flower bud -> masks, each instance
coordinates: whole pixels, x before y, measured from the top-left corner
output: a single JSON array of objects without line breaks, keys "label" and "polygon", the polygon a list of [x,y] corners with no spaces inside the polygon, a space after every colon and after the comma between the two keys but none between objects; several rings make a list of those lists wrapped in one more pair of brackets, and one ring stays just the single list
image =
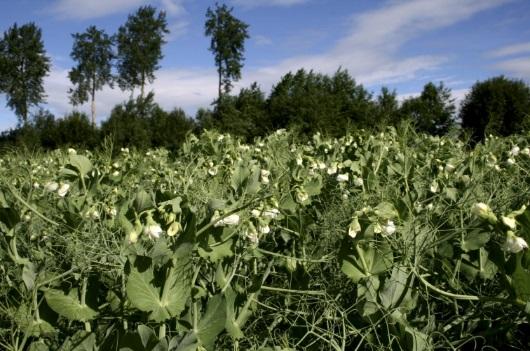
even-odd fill
[{"label": "flower bud", "polygon": [[171,237],[174,236],[182,231],[182,227],[180,223],[178,221],[174,221],[170,226],[167,231],[167,235]]},{"label": "flower bud", "polygon": [[492,224],[493,224],[497,223],[497,219],[495,215],[491,209],[487,204],[481,202],[473,205],[471,212],[475,215],[481,218],[486,220]]},{"label": "flower bud", "polygon": [[528,245],[524,239],[515,235],[512,231],[508,231],[505,246],[505,250],[511,253],[517,253],[523,250],[528,248]]}]

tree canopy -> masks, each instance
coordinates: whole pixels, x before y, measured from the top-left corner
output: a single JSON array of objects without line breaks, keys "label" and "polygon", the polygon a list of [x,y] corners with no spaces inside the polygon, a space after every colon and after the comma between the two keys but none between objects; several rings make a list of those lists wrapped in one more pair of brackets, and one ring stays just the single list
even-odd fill
[{"label": "tree canopy", "polygon": [[95,125],[95,92],[102,89],[104,85],[112,84],[113,77],[111,72],[114,55],[112,47],[112,40],[110,36],[106,34],[104,30],[99,30],[95,26],[91,26],[83,33],[77,33],[72,35],[74,42],[71,54],[72,59],[78,63],[69,73],[69,77],[72,83],[76,87],[69,89],[70,99],[74,105],[81,104],[91,99],[91,115],[92,125]]},{"label": "tree canopy", "polygon": [[454,115],[456,108],[454,101],[451,96],[451,90],[441,82],[437,85],[429,81],[424,87],[420,96],[408,99],[404,101],[400,109],[402,118],[410,118],[415,125],[417,130],[435,135],[442,135],[448,132],[449,128],[454,124]]},{"label": "tree canopy", "polygon": [[229,8],[224,4],[220,6],[216,2],[214,10],[210,7],[207,9],[205,27],[205,35],[211,37],[210,47],[209,50],[214,54],[214,58],[219,80],[218,85],[218,97],[220,100],[223,94],[228,94],[232,87],[232,81],[238,81],[241,77],[241,70],[243,66],[244,54],[244,40],[249,38],[248,31],[248,25],[233,16],[232,13],[233,8]]},{"label": "tree canopy", "polygon": [[141,91],[140,97],[144,98],[144,88],[147,83],[152,83],[155,79],[154,72],[160,68],[159,61],[163,58],[162,49],[162,45],[166,43],[164,39],[164,35],[169,33],[165,12],[160,11],[157,16],[156,8],[149,6],[142,6],[133,14],[128,16],[127,22],[119,28],[117,36],[117,56],[118,84],[122,90],[134,90],[135,87],[140,87]]},{"label": "tree canopy", "polygon": [[519,133],[530,129],[530,87],[521,80],[509,79],[503,76],[498,76],[482,82],[478,82],[473,85],[470,92],[466,96],[462,104],[460,112],[460,116],[463,128],[470,130],[472,138],[475,142],[483,140],[484,136],[488,134],[496,134],[505,136],[515,133]]},{"label": "tree canopy", "polygon": [[48,74],[50,67],[50,61],[46,54],[42,38],[41,29],[33,23],[29,23],[19,27],[16,23],[4,33],[0,46],[0,63],[2,68],[0,72],[0,89],[7,95],[7,106],[10,107],[25,125],[28,121],[28,116],[31,106],[35,106],[44,101],[45,97],[45,93],[43,85],[43,79]]}]

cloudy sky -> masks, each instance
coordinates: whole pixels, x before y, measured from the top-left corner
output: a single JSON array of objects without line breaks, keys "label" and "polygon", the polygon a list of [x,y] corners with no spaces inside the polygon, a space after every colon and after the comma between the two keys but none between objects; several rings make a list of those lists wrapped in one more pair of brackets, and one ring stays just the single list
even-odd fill
[{"label": "cloudy sky", "polygon": [[[234,7],[233,15],[250,25],[250,38],[246,44],[246,57],[242,80],[236,86],[235,91],[256,81],[266,91],[286,73],[303,67],[325,73],[333,73],[340,67],[347,69],[356,80],[376,94],[383,85],[396,90],[401,98],[417,94],[425,83],[444,81],[458,101],[476,81],[501,74],[530,81],[530,1],[526,0],[280,0],[226,0],[227,4]],[[195,0],[19,0],[1,2],[0,31],[5,31],[14,23],[22,24],[33,21],[42,28],[46,50],[52,62],[52,69],[45,82],[48,103],[41,105],[59,117],[72,110],[68,102],[67,91],[70,85],[67,75],[74,63],[69,57],[72,46],[71,34],[83,31],[92,24],[114,34],[128,15],[142,5],[150,4],[166,12],[171,33],[163,50],[165,56],[155,82],[148,88],[154,91],[156,101],[168,110],[179,106],[192,116],[198,107],[208,107],[217,94],[217,79],[212,56],[208,50],[209,40],[204,35],[205,10],[215,1]],[[116,89],[105,89],[97,94],[98,121],[104,120],[113,106],[127,99],[129,94]],[[5,97],[0,95],[0,130],[14,127],[18,119],[5,107]],[[88,112],[89,104],[76,108]]]}]

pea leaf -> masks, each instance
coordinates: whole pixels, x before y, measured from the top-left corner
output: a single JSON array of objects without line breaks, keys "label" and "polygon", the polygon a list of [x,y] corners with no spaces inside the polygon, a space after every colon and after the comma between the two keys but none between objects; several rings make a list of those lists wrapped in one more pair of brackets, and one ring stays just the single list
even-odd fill
[{"label": "pea leaf", "polygon": [[62,291],[54,289],[50,289],[45,291],[44,295],[47,303],[53,311],[70,320],[85,322],[94,319],[99,313],[85,304],[81,304],[75,293],[69,293],[68,295],[64,295]]}]

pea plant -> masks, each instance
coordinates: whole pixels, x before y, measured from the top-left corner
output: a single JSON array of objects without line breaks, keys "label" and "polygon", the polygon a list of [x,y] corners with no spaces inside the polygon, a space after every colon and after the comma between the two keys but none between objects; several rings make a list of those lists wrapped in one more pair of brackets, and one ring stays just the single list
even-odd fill
[{"label": "pea plant", "polygon": [[471,150],[456,138],[419,135],[410,130],[388,130],[375,136],[363,131],[335,140],[317,134],[305,141],[282,129],[249,145],[233,137],[208,131],[197,137],[190,135],[177,155],[160,149],[144,152],[126,149],[116,150],[109,144],[94,152],[70,149],[44,153],[6,152],[0,160],[0,316],[0,348],[7,350],[181,350],[411,350],[503,348],[530,349],[530,255],[527,244],[530,240],[530,138],[523,136],[504,138],[491,137]]}]

